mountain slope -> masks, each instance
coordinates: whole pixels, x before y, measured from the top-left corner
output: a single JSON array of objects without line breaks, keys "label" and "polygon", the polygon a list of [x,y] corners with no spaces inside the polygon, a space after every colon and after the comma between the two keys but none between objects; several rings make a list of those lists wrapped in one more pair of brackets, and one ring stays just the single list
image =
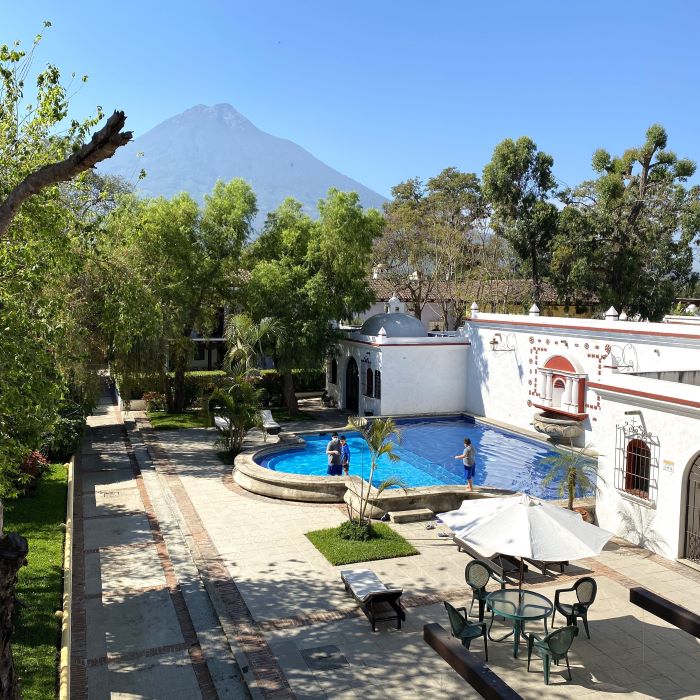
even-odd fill
[{"label": "mountain slope", "polygon": [[295,143],[263,132],[227,103],[210,107],[199,105],[163,122],[118,151],[112,159],[103,163],[100,169],[103,173],[119,175],[134,183],[142,167],[148,176],[137,183],[138,191],[147,196],[170,196],[186,190],[198,201],[211,190],[217,179],[227,181],[235,177],[242,177],[251,184],[258,198],[259,217],[255,223],[260,226],[266,213],[276,208],[286,197],[291,196],[301,201],[310,212],[315,212],[317,200],[325,196],[329,187],[357,191],[364,207],[381,207],[384,197],[328,166]]}]

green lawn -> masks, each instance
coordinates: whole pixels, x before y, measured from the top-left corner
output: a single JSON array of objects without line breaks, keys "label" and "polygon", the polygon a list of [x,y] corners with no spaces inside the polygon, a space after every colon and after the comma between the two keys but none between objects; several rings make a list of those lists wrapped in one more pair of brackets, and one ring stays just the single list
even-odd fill
[{"label": "green lawn", "polygon": [[170,413],[162,411],[149,411],[147,414],[148,419],[155,430],[167,430],[187,428],[199,428],[206,427],[203,416],[197,411],[189,411],[181,413]]},{"label": "green lawn", "polygon": [[306,533],[307,537],[332,565],[342,565],[360,562],[415,555],[419,552],[400,535],[384,523],[373,523],[373,528],[378,536],[368,541],[355,541],[342,539],[338,534],[338,528],[323,529]]},{"label": "green lawn", "polygon": [[5,502],[4,528],[6,532],[17,532],[27,538],[29,544],[28,565],[20,570],[16,594],[28,607],[17,606],[15,614],[15,633],[13,639],[13,652],[24,700],[44,700],[56,697],[61,620],[54,613],[62,608],[62,570],[64,535],[63,525],[66,515],[66,498],[67,468],[62,465],[51,465],[42,478],[35,492],[18,500]]},{"label": "green lawn", "polygon": [[299,411],[291,417],[286,407],[277,407],[270,409],[274,420],[278,422],[305,421],[315,420],[316,417],[303,411]]}]

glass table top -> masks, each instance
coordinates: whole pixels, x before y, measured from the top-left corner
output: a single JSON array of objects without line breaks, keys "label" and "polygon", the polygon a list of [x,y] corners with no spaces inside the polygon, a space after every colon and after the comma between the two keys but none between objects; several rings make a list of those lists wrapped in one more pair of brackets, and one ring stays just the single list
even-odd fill
[{"label": "glass table top", "polygon": [[487,594],[487,604],[491,609],[493,613],[512,619],[529,620],[541,619],[551,614],[553,607],[551,601],[544,596],[532,591],[513,589],[504,589]]}]

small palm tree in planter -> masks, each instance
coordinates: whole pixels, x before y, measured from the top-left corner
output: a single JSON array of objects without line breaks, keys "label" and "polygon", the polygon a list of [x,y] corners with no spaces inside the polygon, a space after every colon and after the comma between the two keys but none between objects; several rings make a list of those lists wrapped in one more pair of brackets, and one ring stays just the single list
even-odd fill
[{"label": "small palm tree in planter", "polygon": [[[370,469],[365,489],[365,478],[360,478],[360,491],[358,495],[354,485],[349,489],[359,498],[359,508],[358,517],[354,518],[354,509],[349,505],[350,520],[341,526],[341,537],[345,533],[347,539],[370,539],[373,535],[370,518],[366,515],[372,489],[372,484],[380,457],[386,456],[391,463],[401,460],[394,450],[400,441],[400,432],[393,420],[389,418],[383,419],[378,418],[370,421],[361,417],[350,417],[349,424],[352,428],[358,431],[367,444],[370,456]],[[381,482],[375,489],[375,496],[381,494],[385,489],[395,486],[405,489],[405,485],[400,478],[393,476]]]},{"label": "small palm tree in planter", "polygon": [[554,481],[559,479],[559,496],[563,498],[565,493],[568,498],[568,509],[572,510],[577,491],[588,492],[593,492],[596,487],[595,477],[597,472],[597,467],[585,454],[587,447],[575,448],[571,444],[570,449],[558,451],[556,455],[543,459],[542,463],[549,466],[549,470],[542,482],[543,486],[547,486]]}]

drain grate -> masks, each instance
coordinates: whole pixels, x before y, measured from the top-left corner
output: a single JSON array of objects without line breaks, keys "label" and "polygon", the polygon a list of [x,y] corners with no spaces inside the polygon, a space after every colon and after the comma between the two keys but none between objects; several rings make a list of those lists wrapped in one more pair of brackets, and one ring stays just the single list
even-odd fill
[{"label": "drain grate", "polygon": [[312,670],[323,671],[339,669],[350,664],[337,646],[332,645],[328,645],[299,650],[308,667]]}]

